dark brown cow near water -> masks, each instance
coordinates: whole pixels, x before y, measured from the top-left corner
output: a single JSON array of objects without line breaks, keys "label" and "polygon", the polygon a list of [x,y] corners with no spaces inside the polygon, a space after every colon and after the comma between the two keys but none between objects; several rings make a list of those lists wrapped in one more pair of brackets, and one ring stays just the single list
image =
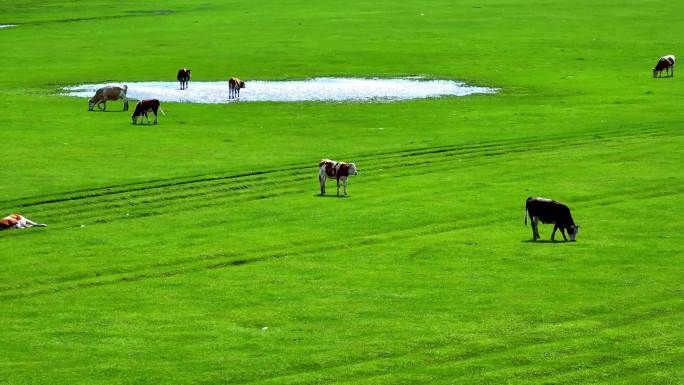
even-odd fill
[{"label": "dark brown cow near water", "polygon": [[137,124],[138,117],[142,118],[141,119],[141,125],[143,115],[147,120],[148,124],[151,122],[147,114],[148,112],[152,112],[154,115],[154,124],[157,124],[157,112],[160,111],[165,116],[163,109],[161,109],[159,100],[155,99],[146,99],[138,102],[132,115],[132,124]]},{"label": "dark brown cow near water", "polygon": [[183,90],[188,88],[188,83],[191,77],[191,70],[189,69],[183,68],[178,70],[177,79],[180,83],[180,89]]},{"label": "dark brown cow near water", "polygon": [[89,111],[93,111],[94,107],[96,106],[104,111],[106,110],[106,102],[109,100],[114,100],[123,99],[124,106],[123,107],[123,111],[128,111],[127,85],[122,86],[124,87],[110,86],[104,87],[97,90],[95,95],[89,100]]},{"label": "dark brown cow near water", "polygon": [[239,97],[240,89],[245,87],[245,82],[240,80],[239,78],[233,77],[229,79],[229,99],[232,99],[236,97],[240,98]]},{"label": "dark brown cow near water", "polygon": [[653,77],[655,78],[657,74],[660,78],[664,69],[668,77],[673,77],[674,71],[674,67],[676,60],[675,55],[667,55],[660,58],[659,59],[656,65],[653,69]]},{"label": "dark brown cow near water", "polygon": [[540,238],[538,230],[538,222],[540,221],[545,224],[554,224],[554,229],[550,239],[553,240],[556,232],[559,228],[563,237],[567,241],[565,230],[567,230],[571,241],[575,241],[577,235],[579,231],[579,225],[575,224],[571,215],[570,210],[567,206],[562,203],[550,199],[542,198],[535,198],[529,197],[526,202],[526,207],[525,224],[527,224],[527,217],[530,216],[533,233],[533,238],[535,241]]},{"label": "dark brown cow near water", "polygon": [[344,195],[347,195],[346,187],[347,185],[347,178],[352,175],[357,175],[357,170],[354,163],[337,162],[329,159],[322,159],[319,163],[319,181],[320,183],[321,195],[325,195],[325,184],[327,177],[336,178],[337,182],[337,194],[339,197],[340,187],[340,180],[343,180],[344,190]]}]

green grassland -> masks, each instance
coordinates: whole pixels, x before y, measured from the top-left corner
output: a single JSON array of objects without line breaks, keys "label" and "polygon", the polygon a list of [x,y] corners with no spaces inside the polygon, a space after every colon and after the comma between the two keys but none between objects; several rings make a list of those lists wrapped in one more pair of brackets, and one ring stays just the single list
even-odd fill
[{"label": "green grassland", "polygon": [[[0,384],[585,384],[684,384],[684,237],[682,229],[684,87],[681,78],[651,79],[650,70],[658,57],[684,48],[684,3],[648,1],[407,1],[343,2],[207,1],[87,2],[0,0],[0,24],[18,24],[16,28],[0,29],[0,141],[4,153],[0,177],[0,210],[19,212],[50,227],[0,232]],[[499,94],[388,103],[238,103],[211,105],[166,103],[158,126],[133,126],[118,102],[109,103],[109,112],[87,112],[87,100],[56,95],[63,86],[87,82],[174,80],[178,67],[191,67],[194,81],[229,79],[303,79],[318,76],[424,76],[502,88]],[[577,242],[548,242],[552,226],[541,226],[542,242],[531,242],[531,229],[522,223],[527,196],[548,196],[568,203],[581,229]],[[350,178],[348,198],[318,197],[317,161],[323,157],[356,162],[360,175]]]}]

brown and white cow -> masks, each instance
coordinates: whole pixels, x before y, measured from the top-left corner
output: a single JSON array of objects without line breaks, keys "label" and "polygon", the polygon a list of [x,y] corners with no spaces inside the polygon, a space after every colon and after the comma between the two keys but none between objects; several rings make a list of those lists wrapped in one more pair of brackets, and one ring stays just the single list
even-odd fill
[{"label": "brown and white cow", "polygon": [[229,82],[229,99],[232,99],[236,97],[240,98],[239,97],[240,89],[245,87],[245,82],[240,80],[240,79],[235,77],[231,77],[228,82]]},{"label": "brown and white cow", "polygon": [[[97,104],[98,109],[106,110],[106,102],[109,100],[114,100],[123,99],[124,106],[123,107],[123,111],[128,111],[127,84],[122,87],[114,86],[109,86],[101,88],[97,90],[95,95],[89,100],[89,111],[92,111]],[[102,107],[100,106],[102,103]]]},{"label": "brown and white cow", "polygon": [[340,187],[340,180],[342,180],[344,188],[344,195],[347,195],[346,186],[347,188],[347,178],[352,175],[357,175],[357,170],[354,163],[337,162],[329,159],[322,159],[319,163],[319,178],[321,193],[321,195],[325,195],[325,185],[327,178],[336,178],[337,182],[337,194],[339,197]]},{"label": "brown and white cow", "polygon": [[180,83],[180,89],[183,90],[188,88],[188,83],[191,77],[191,70],[189,69],[183,68],[178,70],[177,79]]},{"label": "brown and white cow", "polygon": [[535,241],[540,238],[538,230],[538,222],[540,221],[545,224],[554,223],[554,229],[550,239],[553,240],[556,232],[559,228],[563,237],[567,241],[565,231],[567,230],[571,241],[575,241],[577,235],[579,231],[579,225],[575,224],[571,215],[570,210],[566,205],[557,201],[545,198],[536,197],[535,198],[529,197],[526,202],[526,207],[525,224],[527,224],[527,217],[530,216],[533,233],[533,238]]},{"label": "brown and white cow", "polygon": [[659,59],[655,67],[652,69],[654,79],[658,75],[657,77],[661,77],[662,71],[665,70],[667,77],[673,77],[674,71],[674,67],[676,60],[675,55],[667,55],[660,58]]},{"label": "brown and white cow", "polygon": [[46,224],[42,224],[36,223],[32,221],[17,213],[14,213],[0,220],[0,230],[4,230],[17,228],[40,227],[46,227]]},{"label": "brown and white cow", "polygon": [[163,109],[161,109],[159,100],[155,99],[146,99],[138,102],[132,115],[132,124],[137,124],[138,117],[142,118],[141,119],[141,125],[143,115],[147,120],[148,124],[151,122],[147,114],[148,112],[152,112],[154,115],[154,124],[157,124],[157,112],[160,111],[165,116]]}]

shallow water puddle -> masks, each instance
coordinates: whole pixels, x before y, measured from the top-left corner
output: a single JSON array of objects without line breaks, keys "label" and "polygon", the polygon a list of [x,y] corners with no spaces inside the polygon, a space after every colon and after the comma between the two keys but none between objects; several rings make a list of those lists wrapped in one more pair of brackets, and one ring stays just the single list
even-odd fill
[{"label": "shallow water puddle", "polygon": [[[246,81],[246,87],[240,91],[240,102],[258,102],[262,101],[281,102],[316,101],[391,101],[450,96],[464,96],[474,94],[484,94],[498,92],[496,88],[469,86],[464,83],[451,80],[423,80],[416,78],[382,79],[354,78],[316,78],[308,80],[288,81]],[[97,89],[109,85],[128,84],[128,97],[135,99],[146,99],[155,98],[161,101],[216,104],[234,101],[228,98],[229,90],[227,81],[215,82],[198,82],[190,81],[188,89],[180,91],[178,82],[143,82],[92,84],[65,87],[63,95],[91,98]]]}]

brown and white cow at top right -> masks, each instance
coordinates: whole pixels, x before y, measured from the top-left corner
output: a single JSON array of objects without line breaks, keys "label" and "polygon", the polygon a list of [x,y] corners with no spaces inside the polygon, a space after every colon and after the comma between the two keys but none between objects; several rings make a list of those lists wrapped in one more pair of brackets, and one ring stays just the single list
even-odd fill
[{"label": "brown and white cow at top right", "polygon": [[674,55],[667,55],[660,58],[659,59],[655,67],[652,69],[653,73],[653,77],[661,77],[663,69],[669,77],[673,77],[674,73],[674,66],[676,62],[676,59]]}]

